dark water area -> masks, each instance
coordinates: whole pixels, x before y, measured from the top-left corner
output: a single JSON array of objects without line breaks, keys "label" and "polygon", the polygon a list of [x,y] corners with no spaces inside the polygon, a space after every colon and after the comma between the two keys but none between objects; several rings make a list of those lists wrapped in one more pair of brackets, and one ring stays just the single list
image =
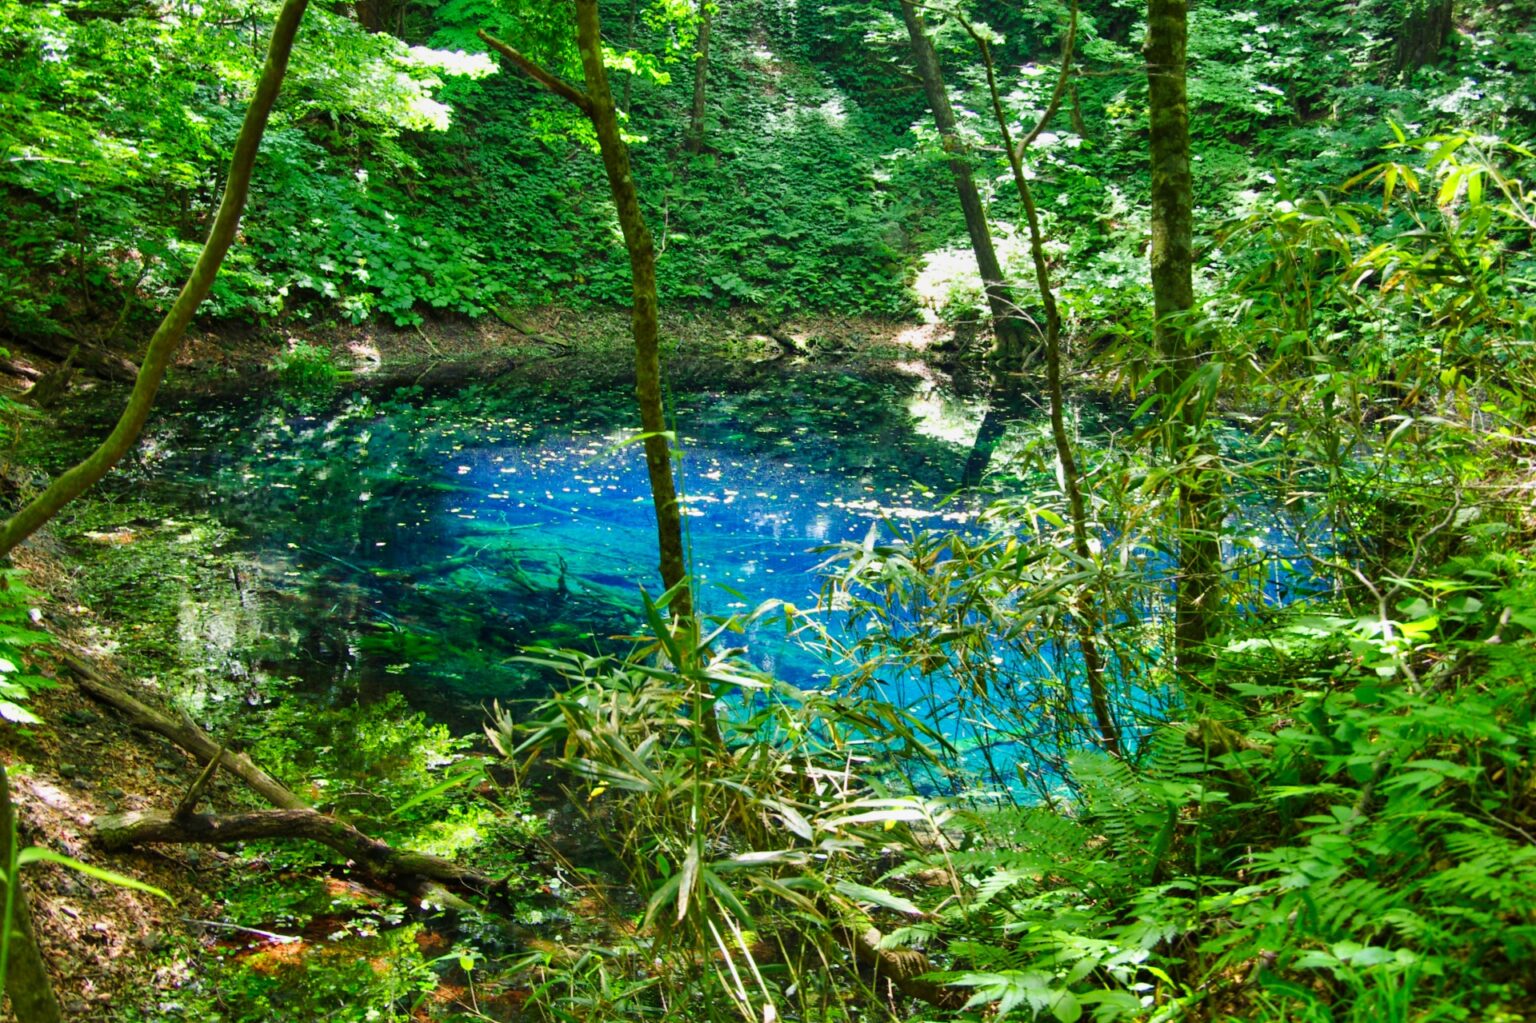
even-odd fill
[{"label": "dark water area", "polygon": [[[270,643],[261,670],[368,693],[394,690],[451,718],[451,707],[543,695],[548,680],[512,658],[533,646],[588,646],[639,627],[640,588],[659,591],[654,519],[641,448],[633,442],[634,398],[627,386],[548,383],[479,385],[450,395],[353,393],[322,404],[269,395],[224,401],[184,401],[156,422],[144,487],[190,511],[208,511],[238,532],[240,549],[261,576],[268,632],[290,641]],[[923,376],[806,372],[730,390],[699,390],[674,396],[687,536],[702,611],[719,616],[747,611],[770,599],[812,604],[828,545],[862,539],[884,521],[950,529],[973,524],[981,501],[960,491],[988,405]],[[826,668],[816,656],[766,627],[748,637],[752,661],[793,684],[813,684]],[[998,465],[1031,440],[1027,417],[995,441]]]},{"label": "dark water area", "polygon": [[[230,400],[195,400],[168,407],[148,438],[144,488],[190,512],[207,512],[233,529],[250,575],[243,596],[255,671],[346,701],[400,691],[413,705],[459,728],[476,729],[490,700],[515,703],[545,696],[554,679],[516,658],[541,646],[597,648],[641,629],[639,589],[659,590],[654,519],[629,387],[571,381],[482,384],[449,394],[355,392],[316,402],[269,394]],[[1040,484],[1047,433],[1045,411],[1024,401],[991,416],[985,395],[966,395],[915,367],[869,375],[829,370],[781,374],[732,388],[677,390],[673,412],[683,451],[678,466],[699,605],[707,615],[735,615],[772,598],[810,607],[831,545],[910,528],[975,531],[986,496],[966,487],[987,466],[1004,491]],[[829,665],[777,627],[762,626],[741,639],[750,660],[785,681],[805,688],[825,682]],[[1107,400],[1078,399],[1076,417],[1085,443],[1126,429],[1124,413]]]}]

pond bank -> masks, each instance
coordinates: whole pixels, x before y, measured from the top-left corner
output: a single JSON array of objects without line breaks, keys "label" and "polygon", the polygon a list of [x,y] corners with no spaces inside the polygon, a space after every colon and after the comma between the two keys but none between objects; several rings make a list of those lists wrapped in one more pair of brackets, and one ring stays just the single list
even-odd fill
[{"label": "pond bank", "polygon": [[[195,779],[198,764],[159,739],[145,738],[64,680],[36,704],[44,725],[11,735],[4,748],[23,808],[24,841],[47,841],[63,852],[150,881],[178,898],[176,907],[47,867],[30,869],[44,943],[55,962],[72,962],[72,974],[57,980],[72,1019],[137,1021],[186,1018],[232,980],[265,990],[291,986],[340,950],[382,941],[421,983],[425,961],[452,950],[452,937],[392,915],[391,900],[366,891],[314,853],[255,846],[237,854],[189,847],[106,855],[91,844],[89,823],[102,813],[173,806]],[[226,522],[142,491],[145,470],[173,438],[156,426],[135,459],[17,556],[41,591],[42,622],[74,647],[101,656],[174,706],[188,691],[218,689],[220,700],[190,707],[236,744],[255,751],[263,764],[306,784],[311,799],[352,787],[384,791],[396,806],[438,782],[444,768],[474,753],[469,743],[385,693],[354,689],[359,701],[302,699],[274,678],[262,683],[248,671],[272,642],[256,606],[281,595],[256,583],[257,573]],[[609,317],[586,328],[618,331],[599,355],[496,353],[464,338],[455,348],[434,337],[425,362],[397,332],[380,350],[378,367],[355,378],[348,390],[357,396],[386,395],[403,381],[452,389],[459,380],[440,367],[478,378],[505,368],[549,393],[570,389],[572,408],[585,405],[592,384],[618,389],[613,410],[622,414],[628,365],[623,318]],[[680,391],[707,384],[747,394],[762,380],[804,373],[836,378],[839,366],[857,367],[872,386],[910,376],[892,357],[912,358],[889,338],[807,343],[807,357],[785,356],[773,340],[733,337],[702,328],[679,343],[673,387]],[[396,836],[512,873],[536,894],[545,868],[526,852],[531,836],[549,827],[549,808],[534,814],[515,796],[492,812],[478,795],[453,791],[422,806],[420,816],[394,829]],[[254,348],[223,361],[194,353],[167,391],[162,410],[269,383],[252,372]],[[526,913],[549,922],[556,939],[574,926],[569,909],[535,895]],[[313,940],[318,959],[282,952],[292,945],[260,934]],[[303,656],[322,660],[346,650],[321,635]],[[249,804],[240,791],[219,785],[214,800],[225,809]],[[76,447],[98,435],[78,422],[70,427]],[[297,886],[308,893],[302,906],[276,893]],[[316,752],[346,751],[345,763],[322,763]],[[464,981],[446,971],[436,991]],[[102,394],[100,415],[112,413],[112,396]],[[364,338],[335,340],[350,353]],[[560,327],[543,321],[529,327],[542,334]],[[399,763],[406,747],[426,751]],[[429,819],[446,819],[450,834]],[[377,812],[354,804],[351,814]]]}]

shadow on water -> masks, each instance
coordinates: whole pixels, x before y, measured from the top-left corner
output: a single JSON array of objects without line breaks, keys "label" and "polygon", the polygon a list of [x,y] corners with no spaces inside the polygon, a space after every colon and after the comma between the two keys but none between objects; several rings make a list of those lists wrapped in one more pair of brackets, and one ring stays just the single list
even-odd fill
[{"label": "shadow on water", "polygon": [[[255,670],[345,699],[401,691],[412,703],[455,725],[474,727],[481,703],[541,697],[550,681],[515,657],[537,646],[596,646],[637,629],[638,590],[658,587],[653,518],[641,449],[631,442],[632,391],[623,383],[587,386],[550,382],[482,384],[435,396],[407,388],[387,396],[358,391],[308,405],[271,394],[235,399],[185,400],[157,422],[142,487],[190,511],[207,511],[236,532],[238,555],[249,565],[244,604],[256,603],[263,633]],[[999,419],[983,399],[965,396],[923,374],[803,370],[756,377],[743,385],[678,393],[673,414],[684,446],[679,465],[689,546],[703,610],[721,615],[750,609],[771,598],[808,605],[820,587],[816,574],[825,545],[863,538],[881,519],[951,528],[973,523],[979,501],[957,493],[975,467],[978,429]],[[813,684],[825,666],[777,629],[748,636],[753,661],[791,683]],[[1027,443],[1028,419],[987,433],[987,448]]]},{"label": "shadow on water", "polygon": [[[224,645],[250,644],[249,672],[340,701],[377,699],[393,691],[456,729],[477,729],[485,703],[539,699],[554,680],[516,658],[540,647],[612,648],[612,640],[638,631],[639,589],[659,586],[654,521],[641,448],[632,442],[633,396],[627,383],[583,384],[567,381],[482,383],[449,393],[355,391],[309,405],[276,395],[182,402],[155,426],[142,488],[189,511],[203,511],[230,528],[249,579],[237,583],[242,626]],[[716,616],[751,610],[770,598],[808,606],[815,600],[826,547],[890,527],[973,530],[984,498],[971,489],[982,477],[1028,488],[1050,470],[1028,455],[1046,440],[1045,412],[1033,402],[964,394],[913,366],[910,372],[799,369],[677,394],[673,413],[683,449],[678,466],[700,608]],[[776,628],[764,626],[745,637],[750,659],[785,682],[812,687],[827,676],[827,664]],[[1106,402],[1082,397],[1074,410],[1083,442],[1125,430],[1125,417]]]}]

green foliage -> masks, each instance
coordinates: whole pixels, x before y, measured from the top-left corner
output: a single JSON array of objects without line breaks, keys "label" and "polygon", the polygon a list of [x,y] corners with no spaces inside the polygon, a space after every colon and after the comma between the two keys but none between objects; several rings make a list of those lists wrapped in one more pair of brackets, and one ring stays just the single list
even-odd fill
[{"label": "green foliage", "polygon": [[56,683],[29,669],[27,651],[31,646],[52,641],[47,633],[35,628],[32,614],[40,595],[22,581],[23,573],[16,569],[4,569],[0,574],[0,717],[14,724],[37,724],[38,718],[23,705],[34,692],[54,687]]},{"label": "green foliage", "polygon": [[299,394],[322,395],[333,390],[344,378],[344,371],[336,364],[334,355],[329,349],[300,341],[293,341],[272,360],[271,367],[283,386]]}]

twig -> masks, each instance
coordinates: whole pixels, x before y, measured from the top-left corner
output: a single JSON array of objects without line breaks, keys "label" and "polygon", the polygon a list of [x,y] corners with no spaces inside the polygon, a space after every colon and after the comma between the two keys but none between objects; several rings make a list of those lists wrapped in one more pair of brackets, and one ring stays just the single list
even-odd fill
[{"label": "twig", "polygon": [[174,810],[173,815],[178,821],[194,816],[197,806],[216,772],[225,752],[226,747],[221,744],[214,756],[210,758],[206,766]]}]

